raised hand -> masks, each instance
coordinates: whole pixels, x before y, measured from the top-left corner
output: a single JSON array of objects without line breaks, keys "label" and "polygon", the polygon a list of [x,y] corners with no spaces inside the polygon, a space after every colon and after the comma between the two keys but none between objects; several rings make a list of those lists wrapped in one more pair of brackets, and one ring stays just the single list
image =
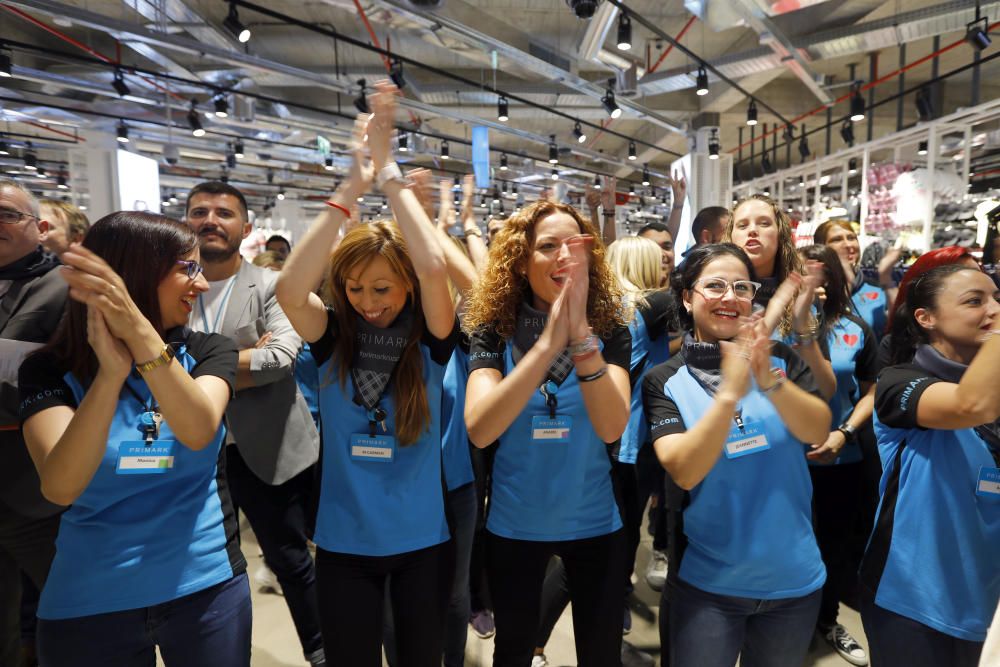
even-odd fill
[{"label": "raised hand", "polygon": [[371,152],[372,163],[377,171],[392,161],[391,141],[394,134],[394,124],[397,105],[398,89],[390,80],[379,80],[375,85],[376,93],[369,98],[373,114],[368,126],[368,141]]},{"label": "raised hand", "polygon": [[132,299],[122,279],[101,257],[79,244],[72,244],[60,259],[63,263],[62,274],[69,286],[70,297],[99,311],[112,336],[126,341],[135,331],[139,322],[145,319]]},{"label": "raised hand", "polygon": [[366,145],[366,136],[369,122],[367,114],[359,114],[355,120],[350,147],[352,161],[345,186],[351,201],[368,191],[374,178],[375,170],[365,153]]},{"label": "raised hand", "polygon": [[114,382],[123,382],[130,372],[133,364],[133,359],[126,345],[120,340],[111,334],[100,310],[93,306],[87,305],[87,326],[88,342],[94,352],[99,364],[98,375],[105,375]]},{"label": "raised hand", "polygon": [[601,205],[601,192],[589,184],[585,191],[585,202],[589,210],[595,210]]},{"label": "raised hand", "polygon": [[682,204],[686,195],[687,184],[685,167],[681,166],[680,173],[673,169],[672,176],[669,181],[672,193],[672,206],[677,207]]},{"label": "raised hand", "polygon": [[593,236],[583,234],[568,238],[565,242],[568,250],[567,274],[570,278],[564,286],[563,292],[567,293],[571,341],[579,340],[590,335],[590,329],[587,319],[587,305],[589,294],[589,248],[594,242]]},{"label": "raised hand", "polygon": [[816,290],[824,282],[824,265],[816,260],[807,260],[804,267],[806,272],[800,289],[794,301],[793,316],[795,330],[801,332],[808,326],[812,318],[812,308]]},{"label": "raised hand", "polygon": [[[432,188],[433,177],[430,170],[422,168],[408,170],[405,174],[409,189],[413,191],[428,218],[434,221],[435,217],[433,209]],[[448,195],[450,191],[445,180],[442,180],[440,186],[440,211],[445,211],[449,202]],[[437,227],[444,229],[446,224],[443,215],[437,215]]]},{"label": "raised hand", "polygon": [[616,177],[611,176],[603,178],[603,184],[601,192],[601,205],[606,213],[613,213],[616,205],[616,195],[617,181]]},{"label": "raised hand", "polygon": [[721,341],[720,345],[722,357],[720,370],[722,381],[719,392],[732,398],[738,400],[747,394],[751,385],[750,380],[751,376],[750,367],[752,331],[753,324],[747,320],[741,327],[739,335],[731,341]]},{"label": "raised hand", "polygon": [[569,346],[570,340],[569,309],[567,304],[569,292],[572,287],[572,278],[568,278],[560,294],[550,308],[547,322],[539,339],[553,349],[563,351]]}]

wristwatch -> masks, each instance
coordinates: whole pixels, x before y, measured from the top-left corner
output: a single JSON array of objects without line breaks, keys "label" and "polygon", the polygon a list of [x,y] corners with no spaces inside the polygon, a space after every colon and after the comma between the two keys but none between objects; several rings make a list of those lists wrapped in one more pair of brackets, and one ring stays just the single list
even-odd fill
[{"label": "wristwatch", "polygon": [[844,435],[846,442],[852,442],[856,437],[856,428],[847,422],[842,423],[836,430],[840,432]]},{"label": "wristwatch", "polygon": [[396,181],[405,185],[405,180],[397,162],[390,162],[381,168],[376,175],[376,184],[379,189],[383,189],[386,184],[391,181]]},{"label": "wristwatch", "polygon": [[136,369],[140,374],[144,374],[156,368],[169,364],[175,355],[174,349],[168,344],[164,344],[164,348],[158,356],[151,360],[143,363],[136,364]]}]

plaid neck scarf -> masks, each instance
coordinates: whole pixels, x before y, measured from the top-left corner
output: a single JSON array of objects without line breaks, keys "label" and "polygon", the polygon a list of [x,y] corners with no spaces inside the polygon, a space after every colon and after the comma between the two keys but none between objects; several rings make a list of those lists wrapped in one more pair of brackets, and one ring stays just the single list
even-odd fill
[{"label": "plaid neck scarf", "polygon": [[[515,363],[531,348],[544,330],[547,320],[548,314],[523,303],[519,307],[517,317],[517,324],[514,335],[512,355]],[[564,350],[557,357],[548,370],[548,379],[560,385],[573,369],[573,363],[568,352]]]},{"label": "plaid neck scarf", "polygon": [[710,396],[714,396],[718,391],[722,381],[721,372],[721,349],[719,343],[709,343],[696,341],[689,331],[685,334],[681,352],[684,361],[693,377],[699,382]]},{"label": "plaid neck scarf", "polygon": [[409,339],[413,321],[412,306],[408,303],[389,327],[380,328],[368,323],[361,315],[356,316],[356,334],[351,373],[355,394],[354,401],[369,410],[373,410],[377,406],[389,383],[396,366]]}]

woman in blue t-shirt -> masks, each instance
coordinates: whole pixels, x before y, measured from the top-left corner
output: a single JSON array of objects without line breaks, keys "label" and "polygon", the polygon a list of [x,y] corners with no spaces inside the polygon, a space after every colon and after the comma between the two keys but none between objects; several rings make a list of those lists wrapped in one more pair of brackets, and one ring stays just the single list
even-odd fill
[{"label": "woman in blue t-shirt", "polygon": [[[275,289],[278,301],[319,364],[323,457],[316,530],[318,595],[321,625],[327,659],[335,665],[374,667],[381,665],[384,600],[388,579],[399,667],[430,667],[441,663],[445,613],[452,576],[453,559],[445,510],[441,454],[443,377],[457,340],[457,324],[443,254],[429,219],[390,154],[397,89],[383,80],[370,98],[374,116],[360,115],[355,124],[351,173],[289,257]],[[357,197],[367,190],[373,177],[389,201],[395,222],[379,221],[356,227],[345,235],[331,256],[330,250]],[[312,292],[325,276],[330,306]],[[371,166],[362,154],[366,142],[371,154]]]},{"label": "woman in blue t-shirt", "polygon": [[801,443],[824,440],[829,430],[830,410],[818,393],[807,365],[784,343],[769,340],[763,321],[749,319],[757,284],[750,259],[734,244],[716,244],[695,248],[687,257],[674,286],[688,330],[680,354],[649,371],[643,383],[644,403],[656,454],[672,480],[670,566],[664,597],[669,609],[668,637],[670,664],[679,666],[730,667],[739,659],[745,667],[801,665],[814,631],[825,573],[811,525],[811,484]]},{"label": "woman in blue t-shirt", "polygon": [[194,299],[209,288],[201,273],[196,235],[184,224],[152,213],[121,212],[108,215],[90,228],[82,245],[74,245],[61,257],[71,300],[54,341],[24,362],[19,371],[20,411],[26,444],[38,470],[43,494],[54,503],[71,506],[61,517],[55,557],[38,609],[38,640],[40,663],[52,667],[154,664],[157,647],[166,665],[247,667],[250,663],[251,605],[244,560],[236,540],[238,527],[220,462],[223,418],[235,381],[238,351],[226,336],[191,332],[185,327]]},{"label": "woman in blue t-shirt", "polygon": [[975,667],[1000,595],[1000,384],[1000,292],[987,274],[958,264],[935,268],[913,281],[893,318],[891,364],[878,377],[875,400],[875,428],[883,469],[878,517],[862,566],[862,618],[875,667]]},{"label": "woman in blue t-shirt", "polygon": [[466,308],[466,327],[472,332],[465,414],[470,441],[480,448],[499,440],[494,465],[487,528],[488,573],[497,627],[494,660],[496,667],[521,667],[530,664],[539,626],[540,598],[547,563],[552,555],[559,555],[565,564],[573,607],[574,633],[580,665],[605,667],[620,660],[622,621],[622,576],[625,554],[622,524],[614,495],[608,446],[620,437],[629,419],[629,373],[631,340],[624,321],[620,289],[604,258],[604,249],[592,226],[571,207],[542,200],[513,215],[491,244],[489,263]]},{"label": "woman in blue t-shirt", "polygon": [[850,303],[853,311],[864,320],[878,339],[885,333],[889,305],[895,294],[894,288],[891,296],[881,287],[866,278],[860,265],[861,255],[860,243],[851,223],[843,220],[829,220],[819,225],[813,235],[814,243],[827,246],[834,250],[842,263],[850,291]]}]

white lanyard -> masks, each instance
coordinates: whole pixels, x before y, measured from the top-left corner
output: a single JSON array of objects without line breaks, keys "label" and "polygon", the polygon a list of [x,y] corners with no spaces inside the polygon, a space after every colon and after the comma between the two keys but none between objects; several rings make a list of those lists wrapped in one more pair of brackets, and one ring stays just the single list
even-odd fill
[{"label": "white lanyard", "polygon": [[218,307],[216,311],[212,328],[209,328],[204,300],[202,294],[198,294],[199,305],[200,307],[205,333],[218,333],[219,322],[223,312],[225,311],[226,305],[235,281],[235,275],[230,281],[227,287],[218,303]]}]

